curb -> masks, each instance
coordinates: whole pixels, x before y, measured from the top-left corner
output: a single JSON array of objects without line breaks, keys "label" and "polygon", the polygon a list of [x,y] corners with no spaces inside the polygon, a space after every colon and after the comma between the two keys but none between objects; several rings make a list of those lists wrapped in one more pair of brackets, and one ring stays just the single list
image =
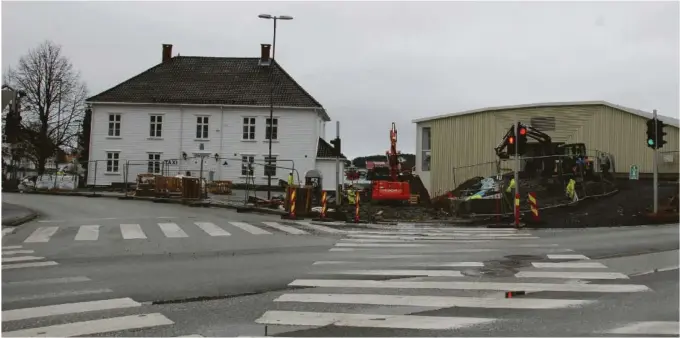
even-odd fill
[{"label": "curb", "polygon": [[23,224],[28,222],[38,217],[40,215],[39,214],[32,210],[28,209],[31,213],[27,215],[26,216],[14,218],[8,221],[2,220],[2,226],[12,227],[16,227]]},{"label": "curb", "polygon": [[194,207],[202,206],[207,207],[212,207],[226,209],[234,209],[238,212],[250,212],[280,215],[285,214],[285,212],[280,210],[264,208],[244,206],[240,206],[208,202],[210,201],[187,201],[172,199],[130,195],[126,196],[115,196],[93,193],[71,192],[45,192],[27,191],[26,194],[65,196],[73,196],[93,198],[113,198],[121,200],[142,200],[157,203],[179,204]]}]

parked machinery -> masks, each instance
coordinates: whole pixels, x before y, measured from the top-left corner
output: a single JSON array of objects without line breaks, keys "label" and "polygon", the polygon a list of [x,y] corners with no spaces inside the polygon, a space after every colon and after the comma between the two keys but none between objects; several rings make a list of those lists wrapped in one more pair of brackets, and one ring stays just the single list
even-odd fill
[{"label": "parked machinery", "polygon": [[399,159],[399,153],[397,150],[397,132],[396,125],[393,121],[390,133],[390,150],[386,152],[387,162],[383,165],[376,164],[373,168],[369,169],[367,177],[371,182],[371,199],[375,201],[401,201],[408,202],[411,196],[410,191],[410,186],[409,182],[401,181],[400,178],[401,165]]}]

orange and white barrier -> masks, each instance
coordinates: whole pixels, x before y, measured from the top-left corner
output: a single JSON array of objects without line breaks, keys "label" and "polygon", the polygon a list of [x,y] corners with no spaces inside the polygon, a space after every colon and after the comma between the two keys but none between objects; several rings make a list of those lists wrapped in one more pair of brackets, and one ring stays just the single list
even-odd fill
[{"label": "orange and white barrier", "polygon": [[529,192],[528,195],[528,199],[531,212],[533,221],[537,222],[540,221],[539,213],[537,205],[536,195],[535,192]]},{"label": "orange and white barrier", "polygon": [[355,215],[354,219],[355,223],[359,223],[360,219],[360,196],[359,191],[357,191],[355,197]]},{"label": "orange and white barrier", "polygon": [[321,219],[325,219],[326,218],[327,208],[327,192],[323,190],[321,198],[321,202],[322,206],[320,215]]}]

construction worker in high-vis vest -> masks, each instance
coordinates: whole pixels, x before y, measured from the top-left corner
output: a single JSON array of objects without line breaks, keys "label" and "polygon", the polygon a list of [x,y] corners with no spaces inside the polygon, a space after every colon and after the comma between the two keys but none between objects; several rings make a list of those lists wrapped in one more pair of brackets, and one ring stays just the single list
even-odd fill
[{"label": "construction worker in high-vis vest", "polygon": [[288,179],[288,186],[293,186],[294,183],[293,172],[290,172]]}]

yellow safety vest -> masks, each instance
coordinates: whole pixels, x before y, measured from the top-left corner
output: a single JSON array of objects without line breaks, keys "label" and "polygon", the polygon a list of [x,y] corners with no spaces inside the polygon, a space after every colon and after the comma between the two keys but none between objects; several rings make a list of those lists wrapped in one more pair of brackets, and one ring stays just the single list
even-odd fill
[{"label": "yellow safety vest", "polygon": [[353,189],[348,189],[347,192],[348,196],[348,200],[349,204],[354,204],[355,202],[355,193]]},{"label": "yellow safety vest", "polygon": [[288,185],[291,186],[292,186],[294,182],[293,175],[291,175],[293,174],[289,175],[288,180]]},{"label": "yellow safety vest", "polygon": [[510,182],[509,186],[507,187],[506,192],[508,193],[512,192],[512,188],[513,190],[515,186],[515,179],[513,178]]}]

